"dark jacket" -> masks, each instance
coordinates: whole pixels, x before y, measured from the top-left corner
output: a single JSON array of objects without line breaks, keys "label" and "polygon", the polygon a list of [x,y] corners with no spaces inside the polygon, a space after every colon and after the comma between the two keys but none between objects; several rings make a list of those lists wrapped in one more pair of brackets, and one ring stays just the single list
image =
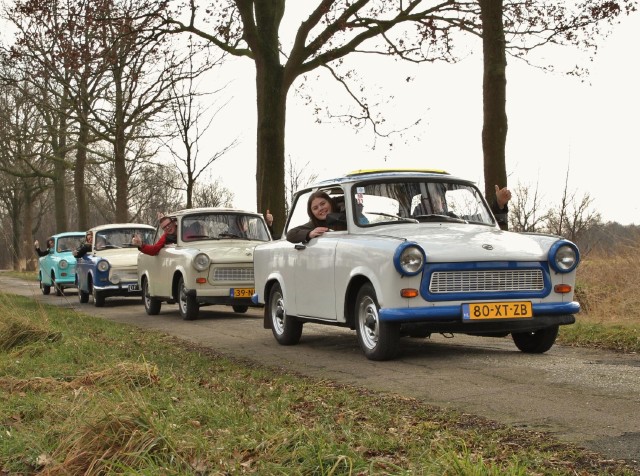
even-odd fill
[{"label": "dark jacket", "polygon": [[491,209],[498,223],[499,227],[503,230],[508,230],[508,204],[504,204],[504,208],[500,209],[496,200],[495,199],[491,205]]},{"label": "dark jacket", "polygon": [[35,251],[38,255],[40,257],[42,257],[48,255],[50,251],[50,247],[45,250],[40,250],[39,247],[34,247]]},{"label": "dark jacket", "polygon": [[90,243],[85,242],[78,247],[73,254],[76,258],[80,258],[90,252],[92,248],[92,244]]},{"label": "dark jacket", "polygon": [[336,224],[329,225],[326,220],[316,220],[316,223],[310,221],[305,224],[291,229],[287,232],[286,237],[287,241],[294,243],[306,243],[310,240],[308,234],[317,227],[325,227],[337,231],[345,230],[346,227]]}]

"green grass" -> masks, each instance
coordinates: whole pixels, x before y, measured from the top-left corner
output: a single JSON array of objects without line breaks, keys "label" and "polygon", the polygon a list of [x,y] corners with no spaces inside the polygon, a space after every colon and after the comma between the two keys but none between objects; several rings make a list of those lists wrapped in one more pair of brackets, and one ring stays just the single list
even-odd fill
[{"label": "green grass", "polygon": [[60,474],[223,475],[230,474],[293,475],[633,475],[632,469],[554,440],[549,435],[506,427],[474,416],[446,411],[409,398],[380,394],[271,369],[253,363],[233,360],[168,336],[80,314],[70,310],[40,305],[27,298],[0,295],[0,363],[0,475]]}]

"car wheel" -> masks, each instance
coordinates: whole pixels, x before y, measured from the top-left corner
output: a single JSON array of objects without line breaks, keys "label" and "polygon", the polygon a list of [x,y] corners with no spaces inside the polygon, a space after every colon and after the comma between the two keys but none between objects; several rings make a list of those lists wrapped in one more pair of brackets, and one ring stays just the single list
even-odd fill
[{"label": "car wheel", "polygon": [[181,275],[178,286],[179,292],[179,308],[181,316],[185,320],[195,320],[198,316],[199,310],[199,306],[195,297],[188,295],[184,282],[184,279]]},{"label": "car wheel", "polygon": [[142,283],[142,297],[146,313],[149,315],[156,315],[160,313],[162,303],[160,300],[153,298],[149,295],[149,290],[148,279],[143,278]]},{"label": "car wheel", "polygon": [[63,290],[61,286],[57,284],[55,279],[55,275],[52,274],[51,278],[52,280],[52,285],[55,291],[55,295],[58,296],[62,296],[63,294]]},{"label": "car wheel", "polygon": [[48,285],[43,284],[42,279],[41,277],[40,280],[40,288],[42,292],[43,295],[49,295],[50,293],[50,286]]},{"label": "car wheel", "polygon": [[83,289],[78,288],[78,295],[79,301],[81,304],[85,304],[88,303],[90,294],[89,293],[82,290]]},{"label": "car wheel", "polygon": [[549,350],[555,342],[559,330],[559,326],[554,326],[550,327],[531,332],[512,333],[513,340],[517,348],[524,353],[543,353]]},{"label": "car wheel", "polygon": [[265,312],[270,320],[273,335],[279,344],[284,345],[296,345],[300,340],[303,327],[303,323],[299,321],[294,317],[287,315],[285,307],[284,299],[280,284],[277,283],[271,288]]},{"label": "car wheel", "polygon": [[366,357],[371,360],[381,361],[393,358],[397,353],[399,345],[400,333],[400,325],[396,323],[380,322],[378,312],[379,308],[375,292],[371,284],[367,283],[360,288],[356,299],[355,308],[356,330],[360,345]]},{"label": "car wheel", "polygon": [[239,313],[246,313],[248,309],[248,306],[244,305],[232,305],[234,312]]},{"label": "car wheel", "polygon": [[103,293],[95,289],[95,287],[92,287],[92,292],[94,300],[94,303],[95,307],[103,307],[105,303],[105,297]]}]

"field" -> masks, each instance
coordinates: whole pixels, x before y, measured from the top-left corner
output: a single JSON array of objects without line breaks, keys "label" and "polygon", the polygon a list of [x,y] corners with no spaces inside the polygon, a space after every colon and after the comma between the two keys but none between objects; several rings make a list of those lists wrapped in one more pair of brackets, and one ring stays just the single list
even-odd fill
[{"label": "field", "polygon": [[576,316],[578,322],[574,325],[561,327],[559,342],[570,345],[590,346],[625,352],[640,353],[640,297],[636,283],[640,283],[640,250],[637,246],[617,249],[615,255],[594,254],[584,257],[578,269],[576,292],[576,296],[583,310]]}]

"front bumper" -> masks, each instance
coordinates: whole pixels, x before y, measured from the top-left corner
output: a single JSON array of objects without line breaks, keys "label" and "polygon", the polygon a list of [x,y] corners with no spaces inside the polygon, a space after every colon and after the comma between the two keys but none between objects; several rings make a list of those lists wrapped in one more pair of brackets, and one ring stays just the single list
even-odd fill
[{"label": "front bumper", "polygon": [[141,296],[141,290],[139,286],[137,281],[128,281],[126,282],[122,282],[116,285],[115,284],[103,285],[98,285],[94,284],[95,291],[99,292],[106,297],[111,296]]},{"label": "front bumper", "polygon": [[464,321],[462,317],[462,309],[460,305],[423,307],[419,308],[408,308],[380,309],[378,313],[380,321],[388,322],[420,324],[420,327],[433,332],[483,333],[519,331],[524,332],[559,325],[566,325],[575,323],[575,314],[580,311],[580,304],[576,302],[556,304],[533,303],[533,318],[496,319],[479,321]]},{"label": "front bumper", "polygon": [[241,298],[235,298],[229,295],[228,290],[221,291],[208,290],[204,291],[195,289],[185,290],[187,295],[196,299],[198,303],[202,304],[223,305],[235,305],[255,307],[263,307],[259,304],[254,304],[251,297]]}]

